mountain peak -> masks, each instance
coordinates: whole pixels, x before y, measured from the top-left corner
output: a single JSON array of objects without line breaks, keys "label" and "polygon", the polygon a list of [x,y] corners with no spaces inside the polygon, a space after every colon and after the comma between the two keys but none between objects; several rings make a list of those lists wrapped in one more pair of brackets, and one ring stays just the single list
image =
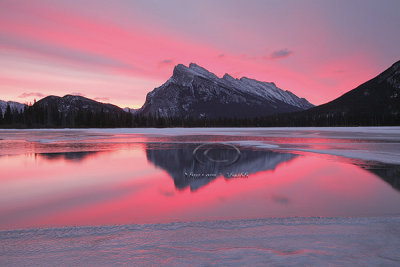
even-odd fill
[{"label": "mountain peak", "polygon": [[69,94],[62,97],[51,95],[41,99],[41,100],[37,101],[35,105],[47,107],[52,106],[58,108],[59,112],[63,112],[67,113],[70,111],[76,112],[79,110],[89,110],[94,113],[99,112],[102,110],[107,113],[118,112],[123,111],[118,107],[111,104],[102,103],[79,95],[71,95]]},{"label": "mountain peak", "polygon": [[195,63],[193,63],[193,62],[189,64],[189,68],[192,69],[194,69],[199,68],[204,69],[204,68],[200,66]]},{"label": "mountain peak", "polygon": [[190,63],[188,67],[182,64],[179,64],[175,66],[173,73],[173,77],[183,83],[185,83],[193,79],[194,76],[197,76],[210,79],[218,79],[218,77],[214,74],[210,72],[206,69],[194,63]]},{"label": "mountain peak", "polygon": [[227,73],[225,73],[222,79],[230,81],[232,81],[236,80],[236,79],[232,77],[232,76]]},{"label": "mountain peak", "polygon": [[85,97],[81,95],[76,95],[69,94],[65,95],[61,98],[67,101],[90,101],[99,102],[92,99]]},{"label": "mountain peak", "polygon": [[188,67],[182,64],[176,65],[171,78],[161,86],[148,93],[146,101],[138,113],[145,115],[151,114],[154,116],[177,118],[193,117],[191,118],[248,117],[262,116],[277,113],[303,110],[314,106],[307,101],[276,87],[273,83],[262,82],[244,77],[239,80],[226,73],[221,79],[206,69],[194,63],[190,63]]}]

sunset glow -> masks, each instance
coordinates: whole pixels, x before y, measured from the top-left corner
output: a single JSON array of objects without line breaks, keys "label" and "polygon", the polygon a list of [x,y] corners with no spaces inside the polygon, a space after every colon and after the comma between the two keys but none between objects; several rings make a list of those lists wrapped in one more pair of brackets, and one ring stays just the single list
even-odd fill
[{"label": "sunset glow", "polygon": [[244,76],[276,83],[278,87],[306,98],[313,104],[321,104],[337,97],[378,74],[400,58],[398,30],[400,26],[398,15],[399,1],[365,1],[359,6],[356,1],[308,1],[307,5],[294,1],[241,1],[234,3],[227,1],[111,1],[6,1],[0,1],[0,92],[2,100],[11,100],[25,103],[50,95],[78,94],[103,102],[110,102],[123,107],[141,107],[148,92],[164,83],[171,75],[175,64],[195,62],[220,76],[228,73],[237,78]]}]

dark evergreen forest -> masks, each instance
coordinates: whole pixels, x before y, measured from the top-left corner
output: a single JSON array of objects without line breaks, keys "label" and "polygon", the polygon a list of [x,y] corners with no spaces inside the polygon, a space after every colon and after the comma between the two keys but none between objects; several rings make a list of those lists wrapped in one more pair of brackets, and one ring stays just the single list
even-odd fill
[{"label": "dark evergreen forest", "polygon": [[321,127],[328,126],[389,126],[400,125],[400,115],[381,114],[377,115],[365,114],[356,114],[350,115],[342,113],[326,113],[320,114],[307,111],[274,115],[262,117],[250,118],[222,118],[212,119],[204,118],[200,119],[186,118],[163,118],[156,116],[142,116],[129,113],[122,110],[120,111],[106,112],[102,110],[99,112],[93,112],[89,110],[80,109],[66,113],[59,112],[56,106],[41,107],[37,105],[28,106],[22,111],[12,110],[9,105],[3,115],[0,109],[0,128],[109,128],[132,127],[290,127],[313,126]]}]

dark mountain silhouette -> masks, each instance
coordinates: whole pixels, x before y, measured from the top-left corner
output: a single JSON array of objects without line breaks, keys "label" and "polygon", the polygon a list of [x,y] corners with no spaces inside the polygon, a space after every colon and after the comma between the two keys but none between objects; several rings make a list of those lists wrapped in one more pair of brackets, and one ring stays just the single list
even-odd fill
[{"label": "dark mountain silhouette", "polygon": [[389,184],[395,189],[400,192],[400,166],[398,165],[393,164],[375,163],[369,162],[366,164],[355,164],[366,170],[378,176],[384,181]]},{"label": "dark mountain silhouette", "polygon": [[340,97],[328,103],[310,109],[310,112],[317,112],[321,114],[334,113],[355,114],[368,115],[377,114],[400,115],[400,61],[398,61],[378,76],[366,82],[354,89],[346,93]]},{"label": "dark mountain silhouette", "polygon": [[[38,101],[31,106],[25,105],[22,109],[11,109],[9,104],[4,115],[0,113],[0,127],[7,128],[88,128],[86,127],[103,128],[125,127],[140,126],[135,121],[134,112],[131,111],[127,112],[117,106],[111,104],[98,102],[81,96],[73,95],[67,95],[63,97],[53,96],[48,96]],[[146,118],[144,118],[144,125],[146,122]]]},{"label": "dark mountain silhouette", "polygon": [[38,156],[44,158],[48,160],[56,160],[63,159],[67,161],[76,162],[80,162],[84,160],[85,159],[93,157],[94,155],[99,153],[101,151],[79,151],[75,152],[64,152],[44,153],[37,153]]},{"label": "dark mountain silhouette", "polygon": [[395,125],[400,123],[400,60],[389,68],[374,78],[364,83],[334,100],[325,104],[312,108],[306,111],[287,115],[289,119],[295,120],[306,125],[318,124],[323,126],[328,125]]},{"label": "dark mountain silhouette", "polygon": [[95,113],[103,111],[103,112],[108,113],[119,112],[124,111],[117,106],[110,104],[101,103],[91,99],[80,96],[74,95],[65,95],[64,97],[52,96],[48,96],[42,99],[35,103],[36,106],[43,107],[56,107],[59,112],[67,113],[70,112],[76,112],[80,110],[89,111]]}]

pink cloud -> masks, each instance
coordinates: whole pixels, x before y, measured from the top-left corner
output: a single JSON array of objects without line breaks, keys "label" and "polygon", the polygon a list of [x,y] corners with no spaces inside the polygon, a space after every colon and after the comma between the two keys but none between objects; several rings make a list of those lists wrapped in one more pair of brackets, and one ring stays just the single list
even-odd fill
[{"label": "pink cloud", "polygon": [[165,64],[169,65],[173,63],[173,60],[169,59],[164,60],[160,61],[161,64]]},{"label": "pink cloud", "polygon": [[158,68],[163,68],[168,67],[168,68],[172,66],[173,66],[174,62],[172,59],[164,59],[166,60],[161,60],[158,65]]},{"label": "pink cloud", "polygon": [[95,97],[94,100],[101,101],[108,101],[111,99],[107,97]]},{"label": "pink cloud", "polygon": [[17,97],[21,98],[34,97],[44,97],[45,95],[39,92],[25,92],[23,93]]},{"label": "pink cloud", "polygon": [[76,96],[80,96],[85,97],[86,95],[79,92],[73,92],[69,94]]},{"label": "pink cloud", "polygon": [[277,50],[271,53],[269,57],[271,59],[279,59],[286,58],[292,55],[293,55],[293,51],[291,51],[285,48],[286,49]]},{"label": "pink cloud", "polygon": [[[0,8],[0,37],[2,66],[1,70],[0,93],[10,97],[19,97],[21,91],[64,94],[77,89],[85,95],[108,95],[120,106],[131,106],[143,103],[146,93],[170,77],[174,64],[194,62],[221,76],[227,72],[236,77],[245,76],[276,83],[283,89],[290,90],[316,104],[326,102],[377,74],[381,69],[372,65],[377,61],[375,51],[370,51],[368,46],[357,47],[357,51],[345,49],[332,41],[335,31],[334,24],[327,22],[324,15],[304,7],[298,5],[295,12],[289,12],[288,18],[279,25],[264,23],[255,26],[250,23],[258,18],[268,22],[268,16],[255,17],[263,13],[261,8],[241,3],[240,8],[228,7],[234,14],[230,17],[228,11],[221,16],[221,9],[227,7],[219,3],[207,16],[206,21],[198,8],[182,15],[190,23],[182,24],[181,17],[175,19],[173,4],[163,4],[171,14],[166,24],[158,14],[142,12],[137,3],[130,9],[113,5],[108,12],[104,3],[98,3],[94,9],[89,9],[87,3],[82,6],[61,1],[56,4],[49,1],[39,1],[31,2],[5,1]],[[264,49],[270,47],[291,47],[270,52]],[[26,69],[12,68],[13,61],[21,64]],[[202,29],[200,25],[193,18],[201,20],[208,28]],[[4,64],[4,54],[13,59]],[[276,8],[286,10],[287,3]],[[334,73],[346,67],[346,73]],[[245,21],[246,12],[252,15]],[[47,70],[38,69],[39,65]],[[219,24],[218,28],[210,27]],[[278,60],[287,58],[291,60]]]}]

